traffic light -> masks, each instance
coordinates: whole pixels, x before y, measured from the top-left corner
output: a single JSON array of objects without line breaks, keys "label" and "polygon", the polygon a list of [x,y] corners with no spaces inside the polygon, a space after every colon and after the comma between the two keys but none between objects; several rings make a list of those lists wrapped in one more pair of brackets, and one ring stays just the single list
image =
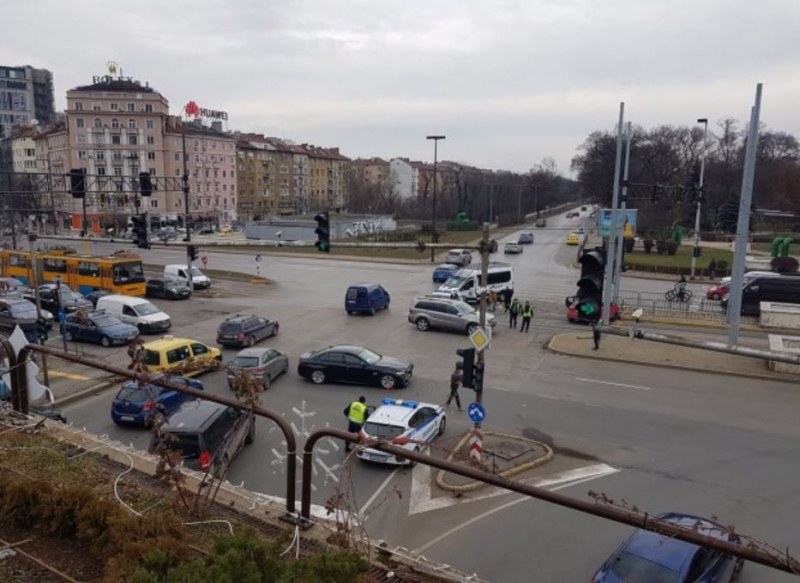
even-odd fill
[{"label": "traffic light", "polygon": [[188,247],[187,245],[187,252],[190,259],[190,261],[194,261],[198,259],[198,251],[199,251],[197,247],[193,245],[189,245]]},{"label": "traffic light", "polygon": [[317,227],[314,232],[317,236],[317,240],[315,244],[319,251],[329,253],[330,251],[330,233],[329,212],[325,211],[317,214],[314,219],[317,223]]},{"label": "traffic light", "polygon": [[695,246],[693,250],[693,256],[696,257],[700,257],[702,254],[702,247],[698,246]]},{"label": "traffic light", "polygon": [[483,390],[484,376],[484,364],[481,362],[476,362],[474,369],[474,387],[473,387],[476,392],[480,392]]},{"label": "traffic light", "polygon": [[141,249],[150,249],[150,245],[148,239],[146,220],[144,216],[136,215],[131,217],[132,225],[132,231],[135,236],[136,246]]},{"label": "traffic light", "polygon": [[584,252],[579,261],[581,265],[581,277],[578,282],[578,303],[577,310],[582,317],[590,322],[599,320],[601,311],[606,259],[606,250],[600,246]]},{"label": "traffic light", "polygon": [[69,173],[70,181],[70,192],[74,198],[84,198],[86,194],[85,173],[85,169],[71,169]]},{"label": "traffic light", "polygon": [[141,196],[151,196],[153,191],[153,187],[151,179],[151,176],[149,172],[139,172],[139,188]]},{"label": "traffic light", "polygon": [[475,384],[475,360],[476,348],[467,348],[465,349],[457,349],[455,353],[463,359],[460,363],[462,370],[462,384],[464,387],[473,388]]}]

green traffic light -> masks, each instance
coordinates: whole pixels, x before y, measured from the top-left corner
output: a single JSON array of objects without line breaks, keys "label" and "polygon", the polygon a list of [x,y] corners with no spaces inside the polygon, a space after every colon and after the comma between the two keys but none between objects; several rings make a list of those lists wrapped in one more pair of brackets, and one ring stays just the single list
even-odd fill
[{"label": "green traffic light", "polygon": [[578,308],[580,313],[586,316],[591,316],[597,312],[597,306],[591,303],[581,303]]}]

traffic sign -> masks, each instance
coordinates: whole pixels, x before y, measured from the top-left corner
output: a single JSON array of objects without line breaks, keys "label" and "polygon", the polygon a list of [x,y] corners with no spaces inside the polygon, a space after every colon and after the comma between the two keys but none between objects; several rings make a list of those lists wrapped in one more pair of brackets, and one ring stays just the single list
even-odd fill
[{"label": "traffic sign", "polygon": [[474,422],[482,422],[485,418],[486,414],[485,409],[481,403],[474,402],[469,405],[467,410],[469,418]]},{"label": "traffic sign", "polygon": [[476,350],[481,351],[488,347],[490,343],[490,337],[482,328],[478,327],[470,334],[469,338]]}]

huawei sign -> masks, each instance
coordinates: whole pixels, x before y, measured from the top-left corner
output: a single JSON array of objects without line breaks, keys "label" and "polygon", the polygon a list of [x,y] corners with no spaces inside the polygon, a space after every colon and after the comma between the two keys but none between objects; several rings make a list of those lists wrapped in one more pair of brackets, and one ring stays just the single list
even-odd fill
[{"label": "huawei sign", "polygon": [[227,120],[228,116],[227,112],[213,110],[202,108],[194,101],[189,101],[184,108],[185,113],[187,117],[192,117],[196,118],[200,117],[215,120]]},{"label": "huawei sign", "polygon": [[197,103],[193,101],[189,101],[186,105],[184,109],[187,116],[195,117],[199,117],[201,110]]}]

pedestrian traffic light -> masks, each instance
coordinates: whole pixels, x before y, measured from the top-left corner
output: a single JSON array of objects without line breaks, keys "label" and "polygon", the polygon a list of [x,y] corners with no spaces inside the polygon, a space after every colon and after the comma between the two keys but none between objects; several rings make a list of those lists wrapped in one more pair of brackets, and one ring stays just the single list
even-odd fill
[{"label": "pedestrian traffic light", "polygon": [[579,300],[577,309],[582,318],[591,322],[599,320],[601,311],[606,259],[606,250],[600,246],[591,250],[585,251],[579,259],[581,266],[581,277],[577,284],[579,289],[577,295]]},{"label": "pedestrian traffic light", "polygon": [[141,249],[150,249],[147,231],[146,218],[142,215],[135,215],[131,217],[132,225],[132,231],[135,237],[137,247]]},{"label": "pedestrian traffic light", "polygon": [[74,198],[84,198],[86,194],[85,173],[85,169],[71,169],[69,173],[70,181],[70,192]]},{"label": "pedestrian traffic light", "polygon": [[190,261],[194,261],[198,259],[198,251],[199,251],[197,247],[193,245],[189,245],[188,247],[187,245],[187,252],[190,259]]},{"label": "pedestrian traffic light", "polygon": [[475,356],[476,352],[475,348],[466,348],[464,349],[457,349],[456,354],[462,358],[461,364],[462,372],[462,386],[469,388],[473,388],[475,384]]},{"label": "pedestrian traffic light", "polygon": [[329,211],[324,211],[317,214],[314,219],[317,223],[317,227],[314,232],[317,236],[317,240],[315,244],[319,251],[329,253],[330,251],[330,234]]},{"label": "pedestrian traffic light", "polygon": [[141,196],[151,196],[153,191],[153,187],[151,179],[151,176],[149,172],[139,172],[139,188]]}]

